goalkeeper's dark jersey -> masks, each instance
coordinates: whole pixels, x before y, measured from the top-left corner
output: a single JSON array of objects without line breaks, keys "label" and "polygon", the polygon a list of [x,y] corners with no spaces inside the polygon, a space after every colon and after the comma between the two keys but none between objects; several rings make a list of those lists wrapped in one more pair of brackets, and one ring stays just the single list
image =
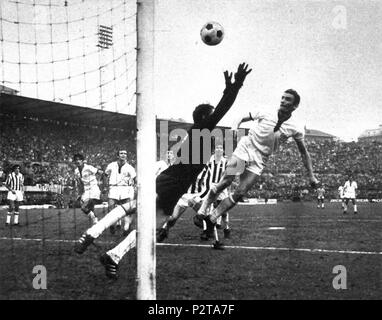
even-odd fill
[{"label": "goalkeeper's dark jersey", "polygon": [[[179,199],[196,179],[199,174],[203,169],[210,158],[209,154],[205,156],[203,152],[203,146],[202,139],[199,141],[193,141],[192,130],[201,130],[206,129],[211,131],[215,128],[217,124],[233,105],[241,86],[233,84],[230,88],[225,90],[223,96],[212,115],[205,119],[199,125],[195,124],[188,130],[188,134],[179,150],[179,153],[182,149],[183,144],[188,144],[188,150],[189,152],[187,161],[174,164],[165,170],[157,177],[156,186],[156,191],[159,198],[157,204],[168,214],[172,214],[173,207],[174,207]],[[200,147],[193,151],[193,143]],[[196,156],[194,153],[195,151],[199,153]]]}]

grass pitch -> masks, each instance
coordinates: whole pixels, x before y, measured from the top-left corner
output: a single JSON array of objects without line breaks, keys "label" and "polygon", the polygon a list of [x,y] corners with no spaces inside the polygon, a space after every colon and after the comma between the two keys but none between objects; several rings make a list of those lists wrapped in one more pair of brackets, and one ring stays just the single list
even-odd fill
[{"label": "grass pitch", "polygon": [[[276,205],[237,206],[230,214],[231,239],[226,240],[220,235],[227,248],[222,251],[212,250],[210,242],[204,242],[199,239],[200,230],[192,224],[192,212],[188,210],[171,232],[166,242],[157,246],[157,300],[210,299],[248,300],[257,299],[382,299],[382,204],[363,203],[358,205],[358,214],[354,215],[350,206],[349,215],[343,215],[339,203],[327,204],[325,209],[317,209],[315,203],[305,202],[300,203],[280,203]],[[108,232],[96,241],[96,246],[92,246],[81,257],[73,252],[74,243],[88,226],[88,219],[77,209],[62,210],[21,210],[21,227],[10,228],[0,224],[0,299],[136,299],[136,251],[132,250],[120,264],[120,279],[114,282],[105,277],[103,268],[98,260],[99,255],[118,241],[120,235],[112,235]],[[34,290],[32,283],[35,276],[32,272],[35,265],[45,265],[47,272],[47,290]],[[332,272],[337,264],[346,267],[346,290],[333,289],[333,279],[338,275]],[[1,214],[4,222],[6,212],[2,210]],[[100,217],[107,212],[99,211]]]}]

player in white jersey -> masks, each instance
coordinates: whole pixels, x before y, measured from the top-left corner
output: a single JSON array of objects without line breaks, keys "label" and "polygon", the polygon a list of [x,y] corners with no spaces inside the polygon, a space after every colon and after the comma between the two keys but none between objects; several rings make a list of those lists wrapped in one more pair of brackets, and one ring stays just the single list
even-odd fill
[{"label": "player in white jersey", "polygon": [[344,194],[344,186],[342,185],[341,184],[338,188],[338,194],[339,198],[341,201],[341,207],[343,210],[345,205],[344,201],[345,203]]},{"label": "player in white jersey", "polygon": [[[241,138],[231,158],[228,163],[226,172],[223,178],[216,187],[211,188],[198,213],[194,218],[195,225],[200,225],[202,220],[206,221],[208,232],[212,234],[217,218],[235,206],[237,203],[258,180],[271,154],[278,149],[279,144],[286,141],[290,138],[294,139],[301,155],[304,165],[308,172],[308,177],[312,187],[317,187],[318,181],[313,173],[312,162],[304,141],[304,134],[302,129],[300,130],[288,120],[292,116],[292,112],[297,108],[300,102],[300,97],[295,90],[289,89],[283,93],[277,115],[258,113],[244,117],[239,122],[237,128],[242,122],[249,121],[255,121],[255,123],[249,131],[248,135]],[[240,175],[240,181],[238,186],[232,194],[221,202],[219,206],[206,216],[206,211],[210,206],[218,197],[220,193],[232,183],[236,175]]]},{"label": "player in white jersey", "polygon": [[317,208],[321,208],[324,209],[325,190],[323,186],[319,186],[321,187],[318,187],[316,191],[317,191]]},{"label": "player in white jersey", "polygon": [[79,154],[75,154],[73,160],[77,166],[75,169],[75,175],[81,195],[81,210],[87,215],[88,215],[92,223],[94,224],[98,222],[98,220],[94,212],[94,207],[96,203],[100,200],[100,190],[98,186],[97,173],[102,175],[102,171],[92,166],[85,163],[83,155]]},{"label": "player in white jersey", "polygon": [[357,209],[356,198],[356,192],[358,187],[356,181],[355,182],[350,174],[348,178],[349,179],[345,182],[344,189],[344,196],[345,202],[343,210],[343,214],[347,214],[348,207],[349,201],[350,200],[352,201],[354,214],[358,213]]},{"label": "player in white jersey", "polygon": [[12,214],[14,211],[14,218],[13,225],[19,226],[19,207],[23,199],[23,194],[24,178],[20,171],[20,166],[15,164],[12,168],[12,172],[8,175],[5,183],[5,187],[9,190],[8,191],[7,199],[9,203],[9,207],[8,211],[5,225],[10,227],[11,223]]},{"label": "player in white jersey", "polygon": [[160,160],[156,162],[156,168],[155,172],[156,176],[160,175],[160,173],[161,173],[174,163],[176,159],[172,150],[168,150],[166,156],[166,160]]},{"label": "player in white jersey", "polygon": [[[109,210],[111,210],[118,205],[122,205],[131,200],[134,199],[136,176],[136,171],[131,165],[127,163],[127,150],[119,150],[118,155],[118,160],[109,164],[106,168],[104,173],[107,178],[107,182],[106,183],[109,189],[108,202]],[[127,232],[133,219],[132,215],[124,217],[124,231]],[[116,229],[121,227],[121,220],[119,220],[116,226],[114,225],[110,226],[110,231],[113,235]]]}]

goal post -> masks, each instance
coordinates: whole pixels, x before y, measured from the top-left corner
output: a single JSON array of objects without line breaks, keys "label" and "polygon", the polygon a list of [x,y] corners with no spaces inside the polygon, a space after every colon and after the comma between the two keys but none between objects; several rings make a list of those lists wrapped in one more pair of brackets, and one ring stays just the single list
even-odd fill
[{"label": "goal post", "polygon": [[138,0],[137,5],[137,100],[136,108],[137,122],[137,176],[138,186],[137,209],[137,300],[156,300],[156,294],[156,202],[155,173],[156,151],[156,122],[154,98],[154,20],[155,0]]}]

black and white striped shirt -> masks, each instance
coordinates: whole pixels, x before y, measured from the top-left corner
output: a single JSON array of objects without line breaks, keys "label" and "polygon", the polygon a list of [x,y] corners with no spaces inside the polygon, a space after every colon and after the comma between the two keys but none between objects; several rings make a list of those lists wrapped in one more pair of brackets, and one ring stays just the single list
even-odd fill
[{"label": "black and white striped shirt", "polygon": [[221,179],[226,168],[228,162],[226,158],[225,157],[221,157],[220,161],[216,161],[214,154],[207,165],[208,165],[210,172],[210,178],[209,182],[210,184],[214,184],[218,183]]},{"label": "black and white striped shirt", "polygon": [[17,173],[13,172],[9,174],[8,175],[6,182],[6,186],[15,191],[22,191],[23,186],[24,182],[24,178],[22,174],[20,173],[16,175],[16,174]]},{"label": "black and white striped shirt", "polygon": [[196,180],[195,180],[189,188],[187,193],[191,193],[193,194],[198,193],[202,193],[203,197],[209,190],[209,188],[207,188],[207,183],[206,183],[209,179],[209,169],[207,165],[206,165],[202,171],[198,176]]},{"label": "black and white striped shirt", "polygon": [[189,187],[188,193],[201,193],[200,197],[203,198],[207,194],[210,189],[211,185],[218,183],[221,179],[223,175],[227,165],[227,159],[223,157],[217,162],[215,159],[214,155],[213,155],[202,171],[198,176],[195,182]]}]

